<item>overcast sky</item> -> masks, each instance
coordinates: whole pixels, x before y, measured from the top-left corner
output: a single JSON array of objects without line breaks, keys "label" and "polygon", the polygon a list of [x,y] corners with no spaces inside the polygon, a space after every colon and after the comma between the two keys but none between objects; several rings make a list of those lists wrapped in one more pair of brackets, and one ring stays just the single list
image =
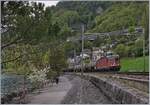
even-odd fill
[{"label": "overcast sky", "polygon": [[52,1],[36,1],[39,2],[44,3],[46,7],[49,6],[55,5],[60,1],[56,0],[58,1],[50,0]]}]

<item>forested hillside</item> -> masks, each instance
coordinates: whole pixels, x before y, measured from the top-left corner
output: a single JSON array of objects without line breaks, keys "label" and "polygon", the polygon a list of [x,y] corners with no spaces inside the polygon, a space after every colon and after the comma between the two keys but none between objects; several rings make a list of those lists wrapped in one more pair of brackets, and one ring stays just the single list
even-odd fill
[{"label": "forested hillside", "polygon": [[[84,23],[87,29],[88,29],[92,28],[95,23],[94,20],[96,16],[101,14],[114,3],[112,2],[107,2],[101,1],[103,2],[95,1],[62,1],[61,3],[61,1],[55,6],[57,7],[51,7],[55,17],[56,15],[58,19],[60,16],[60,20],[67,20],[68,25],[72,25],[78,22],[78,23],[80,22]],[[69,13],[71,18],[70,19],[66,19],[69,18]],[[64,17],[61,17],[62,16]]]},{"label": "forested hillside", "polygon": [[132,26],[141,26],[142,24],[142,22],[145,16],[144,15],[145,11],[146,12],[148,13],[149,12],[144,9],[147,8],[148,10],[148,5],[147,5],[143,3],[131,3],[133,2],[129,3],[128,2],[126,3],[121,3],[115,4],[111,7],[106,10],[103,14],[99,16],[99,15],[95,18],[96,24],[93,30],[94,31],[102,32],[106,32],[115,30],[119,30],[124,28],[128,28]]},{"label": "forested hillside", "polygon": [[[58,19],[60,15],[60,20],[66,20],[70,21],[68,23],[69,25],[73,25],[73,23],[79,22],[79,21],[85,24],[89,30],[100,32],[105,32],[122,29],[124,28],[128,28],[131,26],[141,26],[145,16],[144,15],[145,11],[148,15],[148,2],[135,1],[133,2],[122,2],[100,1],[102,2],[96,1],[62,1],[57,4],[56,7],[52,7],[52,9],[55,17],[56,15]],[[71,18],[70,19],[66,19],[69,18],[69,13]]]},{"label": "forested hillside", "polygon": [[[91,2],[85,1],[69,1],[71,2],[65,1],[63,1],[58,3],[55,7],[50,7],[52,8],[53,20],[54,23],[58,23],[61,28],[61,35],[62,35],[64,39],[71,36],[80,35],[80,32],[75,32],[73,31],[78,29],[77,28],[73,28],[77,25],[75,24],[83,23],[85,26],[85,31],[88,32],[109,32],[117,30],[127,29],[132,30],[137,26],[141,26],[146,29],[145,30],[145,35],[146,43],[148,43],[148,23],[149,19],[148,17],[149,13],[148,8],[148,2],[135,1],[117,2],[106,1],[108,2],[102,1],[103,2],[95,1],[89,1]],[[128,49],[132,49],[133,45],[134,47],[135,38],[129,38],[125,37],[125,38],[116,37],[112,37],[111,40],[108,38],[102,39],[98,39],[91,43],[86,41],[85,44],[85,48],[90,48],[90,46],[100,47],[101,46],[106,44],[111,44],[115,42],[121,44],[129,44],[129,48],[125,48]],[[76,50],[79,51],[81,50],[79,43],[76,44],[79,46]],[[74,50],[73,46],[75,45],[70,45],[70,50]],[[148,48],[148,44],[146,44],[147,50]],[[127,39],[132,39],[130,40]]]}]

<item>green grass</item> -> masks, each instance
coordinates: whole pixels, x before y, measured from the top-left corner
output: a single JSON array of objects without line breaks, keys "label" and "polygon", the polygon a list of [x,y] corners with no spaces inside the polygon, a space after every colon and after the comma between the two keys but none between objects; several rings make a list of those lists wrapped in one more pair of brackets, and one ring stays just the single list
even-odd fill
[{"label": "green grass", "polygon": [[[142,57],[137,57],[135,58],[123,58],[120,60],[121,64],[121,68],[120,71],[125,72],[142,72],[144,69],[144,58]],[[149,56],[146,56],[145,59],[145,66],[146,70],[144,71],[148,72],[149,70]]]}]

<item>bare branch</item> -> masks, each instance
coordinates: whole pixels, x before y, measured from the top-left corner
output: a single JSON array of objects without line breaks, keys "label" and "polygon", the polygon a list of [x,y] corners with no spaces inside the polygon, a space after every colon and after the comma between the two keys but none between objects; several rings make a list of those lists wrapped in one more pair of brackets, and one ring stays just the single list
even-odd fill
[{"label": "bare branch", "polygon": [[[17,61],[21,58],[26,55],[39,53],[37,52],[32,52],[27,54],[21,55],[13,59],[7,60],[0,63],[3,64],[14,61]],[[29,59],[28,58],[28,60],[29,60]],[[30,58],[30,60],[31,60],[31,59]]]},{"label": "bare branch", "polygon": [[13,41],[2,46],[1,47],[2,50],[7,47],[13,44],[19,43],[17,42],[21,40],[21,37],[19,37],[13,40]]},{"label": "bare branch", "polygon": [[11,59],[0,63],[2,64],[10,62],[17,60],[23,56],[25,55],[21,55],[17,57],[13,59]]}]

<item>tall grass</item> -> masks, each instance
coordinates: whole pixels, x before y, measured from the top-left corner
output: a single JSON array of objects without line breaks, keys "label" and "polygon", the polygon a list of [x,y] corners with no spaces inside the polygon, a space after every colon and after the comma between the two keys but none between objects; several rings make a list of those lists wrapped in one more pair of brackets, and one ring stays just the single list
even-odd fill
[{"label": "tall grass", "polygon": [[[120,71],[126,72],[124,71],[136,72],[140,72],[144,71],[144,57],[136,57],[134,58],[123,58],[120,60],[121,66],[121,70]],[[146,56],[145,59],[145,71],[148,72],[149,70],[149,56]]]}]

